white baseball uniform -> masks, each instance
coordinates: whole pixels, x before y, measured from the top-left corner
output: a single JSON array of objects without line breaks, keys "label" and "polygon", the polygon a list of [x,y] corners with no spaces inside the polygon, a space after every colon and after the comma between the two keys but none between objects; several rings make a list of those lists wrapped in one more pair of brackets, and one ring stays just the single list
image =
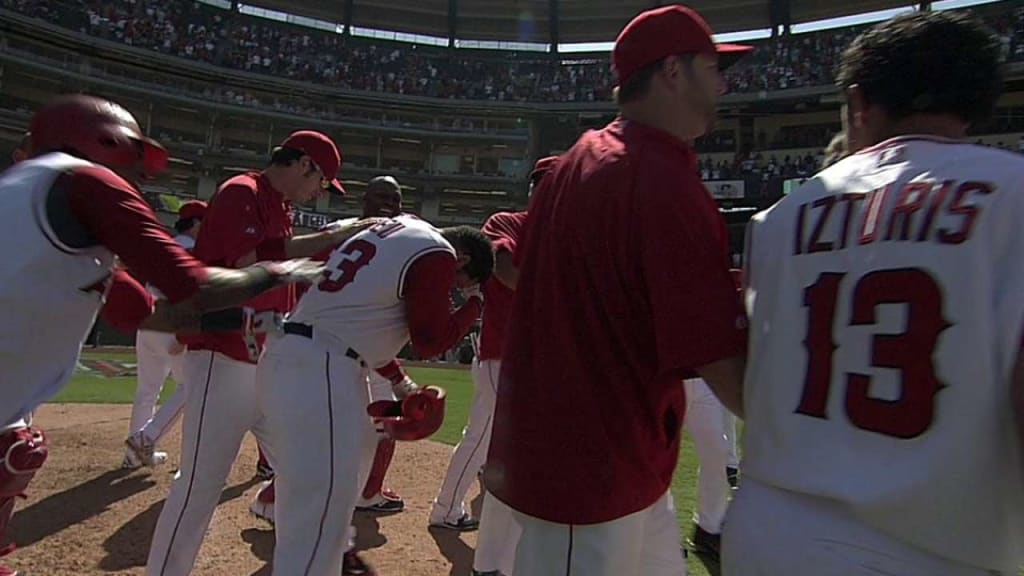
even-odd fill
[{"label": "white baseball uniform", "polygon": [[694,523],[711,534],[720,534],[728,503],[730,489],[725,468],[730,465],[730,452],[735,443],[735,430],[729,430],[727,426],[732,420],[724,407],[702,378],[684,380],[687,404],[684,427],[691,436],[699,459],[697,505],[693,518]]},{"label": "white baseball uniform", "polygon": [[365,411],[368,402],[367,367],[380,367],[391,361],[410,339],[403,296],[406,272],[417,259],[433,252],[456,253],[435,228],[414,217],[401,216],[361,232],[336,249],[328,260],[326,278],[303,296],[286,326],[305,326],[307,334],[288,333],[270,342],[257,370],[256,398],[267,423],[266,446],[276,455],[276,519],[275,574],[337,575],[346,546],[346,534],[361,485],[360,471],[367,438],[374,426]]},{"label": "white baseball uniform", "polygon": [[102,304],[115,256],[102,245],[78,250],[63,243],[51,227],[47,209],[51,187],[59,174],[76,167],[91,166],[88,162],[60,153],[53,153],[22,162],[0,174],[0,189],[5,191],[0,207],[0,219],[7,243],[12,249],[5,257],[0,273],[0,304],[5,309],[4,331],[0,339],[0,365],[3,375],[3,400],[0,404],[0,429],[16,423],[59,391],[70,379],[77,364],[81,345],[87,336]]},{"label": "white baseball uniform", "polygon": [[[141,431],[150,443],[156,443],[177,420],[184,406],[184,382],[182,370],[183,353],[172,354],[171,349],[179,344],[174,334],[140,329],[136,334],[137,380],[137,388],[130,419],[129,434]],[[156,405],[168,375],[174,376],[175,390],[157,412]],[[188,250],[194,247],[194,239],[187,235],[181,234],[173,238],[177,243]],[[163,295],[154,287],[148,284],[147,288],[158,300]]]},{"label": "white baseball uniform", "polygon": [[[1015,573],[1024,562],[1024,464],[1010,399],[1011,370],[1019,351],[1024,320],[1024,233],[1024,159],[1012,153],[934,137],[906,136],[892,139],[852,155],[825,170],[770,209],[755,216],[749,227],[746,279],[751,335],[745,392],[744,478],[726,521],[723,546],[724,575],[798,573],[810,564],[817,575],[866,573],[947,574]],[[786,525],[784,530],[763,530],[769,525]]]}]

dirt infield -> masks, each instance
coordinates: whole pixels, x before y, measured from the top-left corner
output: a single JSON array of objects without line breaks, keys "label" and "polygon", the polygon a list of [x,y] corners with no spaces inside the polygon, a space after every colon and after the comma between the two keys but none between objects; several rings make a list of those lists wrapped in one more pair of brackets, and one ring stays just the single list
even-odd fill
[{"label": "dirt infield", "polygon": [[[161,447],[171,452],[169,464],[154,470],[129,472],[119,469],[131,406],[91,405],[47,405],[37,413],[35,424],[47,431],[51,444],[50,459],[30,487],[28,500],[18,503],[12,524],[13,538],[20,548],[4,561],[12,567],[42,576],[97,574],[143,574],[151,535],[176,468],[181,438],[176,428]],[[357,515],[358,546],[383,576],[464,576],[470,572],[475,535],[427,528],[429,505],[441,482],[451,448],[435,442],[400,443],[387,482],[406,499],[406,512],[389,516]],[[198,576],[269,575],[274,532],[248,514],[248,506],[259,484],[253,477],[257,449],[250,434],[233,469],[193,572]],[[480,509],[476,485],[471,492],[475,511]]]}]

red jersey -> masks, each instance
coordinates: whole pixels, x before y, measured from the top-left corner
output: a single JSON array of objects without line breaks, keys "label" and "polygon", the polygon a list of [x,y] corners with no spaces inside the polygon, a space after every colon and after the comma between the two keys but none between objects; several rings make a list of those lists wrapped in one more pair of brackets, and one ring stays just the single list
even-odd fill
[{"label": "red jersey", "polygon": [[534,193],[516,256],[520,274],[506,340],[485,482],[494,495],[516,510],[544,520],[566,524],[588,524],[612,521],[650,506],[668,490],[676,464],[686,401],[681,380],[686,371],[742,353],[746,337],[742,312],[730,276],[726,227],[716,205],[696,175],[694,151],[687,144],[658,129],[619,119],[601,130],[587,132],[561,159]]},{"label": "red jersey", "polygon": [[[477,357],[481,360],[500,359],[509,317],[512,307],[515,291],[492,275],[481,287],[486,303],[483,314],[479,352]],[[491,239],[495,255],[505,250],[514,254],[522,226],[527,216],[526,212],[507,213],[503,212],[491,215],[480,230]]]},{"label": "red jersey", "polygon": [[[193,252],[196,257],[211,266],[236,268],[238,260],[249,253],[255,252],[258,261],[286,260],[285,242],[292,236],[292,209],[280,192],[272,187],[266,177],[258,173],[246,173],[232,178],[224,182],[210,201]],[[203,334],[179,338],[192,350],[213,350],[238,361],[252,362],[240,331]],[[296,301],[295,285],[286,285],[259,296],[243,304],[258,311],[273,310],[283,313],[290,312]],[[258,335],[261,346],[266,335]]]}]

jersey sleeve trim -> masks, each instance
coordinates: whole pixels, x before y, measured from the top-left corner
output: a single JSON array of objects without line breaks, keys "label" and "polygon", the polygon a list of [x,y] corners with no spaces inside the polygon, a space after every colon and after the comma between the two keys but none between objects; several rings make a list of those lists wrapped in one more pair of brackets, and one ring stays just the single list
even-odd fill
[{"label": "jersey sleeve trim", "polygon": [[420,250],[412,255],[405,263],[398,277],[396,292],[397,297],[400,301],[404,299],[405,280],[409,270],[416,260],[425,255],[436,252],[443,252],[454,255],[451,249],[439,245],[425,248]]}]

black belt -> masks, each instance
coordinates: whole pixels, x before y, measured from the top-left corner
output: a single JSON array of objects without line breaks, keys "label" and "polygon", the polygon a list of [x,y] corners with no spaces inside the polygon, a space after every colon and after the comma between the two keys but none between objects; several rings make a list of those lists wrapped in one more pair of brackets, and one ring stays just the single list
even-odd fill
[{"label": "black belt", "polygon": [[[285,322],[283,326],[283,331],[287,334],[302,336],[306,338],[312,339],[313,335],[313,327],[308,324],[293,322]],[[347,348],[345,355],[349,358],[361,362],[362,360],[358,353],[353,348]]]}]

